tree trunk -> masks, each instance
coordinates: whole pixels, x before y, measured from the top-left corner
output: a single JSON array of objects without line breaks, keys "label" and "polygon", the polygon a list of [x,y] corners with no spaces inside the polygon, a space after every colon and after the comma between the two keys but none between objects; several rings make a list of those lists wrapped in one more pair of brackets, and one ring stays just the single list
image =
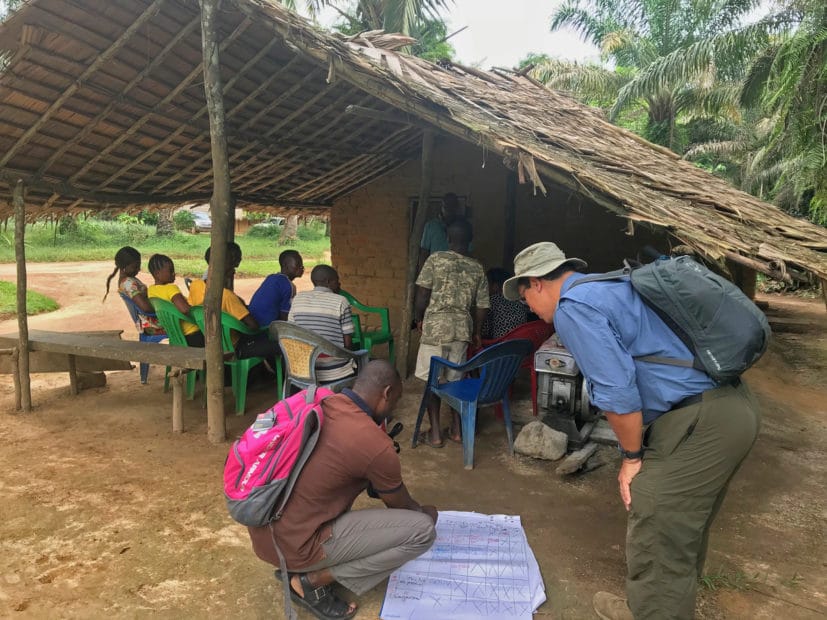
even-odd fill
[{"label": "tree trunk", "polygon": [[170,236],[174,234],[173,215],[173,209],[161,209],[158,213],[158,220],[156,226],[156,236]]},{"label": "tree trunk", "polygon": [[225,128],[225,113],[222,81],[220,71],[218,34],[216,25],[219,0],[201,0],[202,43],[205,93],[209,116],[213,183],[213,192],[210,209],[212,220],[210,270],[204,301],[204,313],[207,366],[207,405],[208,439],[215,443],[225,441],[226,429],[223,400],[224,392],[224,368],[221,335],[221,308],[225,267],[227,258],[227,240],[232,238],[231,226],[233,202],[231,194],[229,166]]},{"label": "tree trunk", "polygon": [[298,238],[297,234],[298,224],[298,215],[289,215],[287,218],[278,241],[278,245],[292,245]]}]

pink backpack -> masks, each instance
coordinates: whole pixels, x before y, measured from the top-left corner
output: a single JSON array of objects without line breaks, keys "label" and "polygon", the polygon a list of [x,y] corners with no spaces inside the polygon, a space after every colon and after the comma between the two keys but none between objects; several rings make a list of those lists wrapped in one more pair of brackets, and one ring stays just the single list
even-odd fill
[{"label": "pink backpack", "polygon": [[255,421],[233,445],[225,462],[224,475],[224,489],[228,510],[235,520],[247,526],[264,526],[280,518],[298,477],[317,443],[323,422],[322,401],[334,393],[328,389],[313,386],[278,402],[264,413],[258,415]]}]

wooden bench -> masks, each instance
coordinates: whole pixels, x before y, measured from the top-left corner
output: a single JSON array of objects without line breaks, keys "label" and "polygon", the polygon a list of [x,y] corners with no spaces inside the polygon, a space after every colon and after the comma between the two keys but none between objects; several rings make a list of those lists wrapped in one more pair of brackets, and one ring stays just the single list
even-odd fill
[{"label": "wooden bench", "polygon": [[[192,369],[202,369],[206,359],[205,349],[199,348],[170,346],[165,344],[120,340],[120,332],[58,332],[32,329],[29,333],[29,351],[36,354],[40,353],[48,355],[31,365],[30,372],[51,372],[68,370],[70,378],[70,389],[73,394],[79,393],[78,371],[90,370],[121,369],[121,365],[111,369],[111,363],[127,363],[126,368],[133,368],[128,362],[145,362],[151,364],[171,367],[177,371],[171,373],[173,386],[173,432],[183,432],[184,376]],[[15,349],[20,342],[17,334],[0,335],[0,348]],[[19,382],[19,370],[15,363],[11,370]]]}]

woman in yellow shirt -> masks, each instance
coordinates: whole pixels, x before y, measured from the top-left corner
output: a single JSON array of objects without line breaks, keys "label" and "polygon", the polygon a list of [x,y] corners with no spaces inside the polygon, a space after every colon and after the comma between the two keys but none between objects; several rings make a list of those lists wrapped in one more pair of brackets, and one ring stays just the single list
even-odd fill
[{"label": "woman in yellow shirt", "polygon": [[[148,297],[155,297],[171,302],[182,314],[188,314],[191,307],[175,283],[175,272],[173,260],[165,255],[155,254],[149,259],[148,268],[156,283],[148,287]],[[189,346],[198,347],[205,347],[205,338],[195,323],[181,320],[182,331]]]}]

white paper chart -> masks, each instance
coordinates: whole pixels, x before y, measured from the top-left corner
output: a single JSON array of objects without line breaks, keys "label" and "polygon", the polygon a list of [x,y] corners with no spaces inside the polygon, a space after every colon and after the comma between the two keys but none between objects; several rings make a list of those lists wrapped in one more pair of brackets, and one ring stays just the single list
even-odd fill
[{"label": "white paper chart", "polygon": [[530,620],[534,611],[546,600],[544,587],[537,562],[527,542],[519,516],[485,515],[477,513],[444,511],[439,513],[436,542],[428,552],[401,567],[390,576],[387,592],[380,616],[382,620],[476,620],[481,619]]}]

